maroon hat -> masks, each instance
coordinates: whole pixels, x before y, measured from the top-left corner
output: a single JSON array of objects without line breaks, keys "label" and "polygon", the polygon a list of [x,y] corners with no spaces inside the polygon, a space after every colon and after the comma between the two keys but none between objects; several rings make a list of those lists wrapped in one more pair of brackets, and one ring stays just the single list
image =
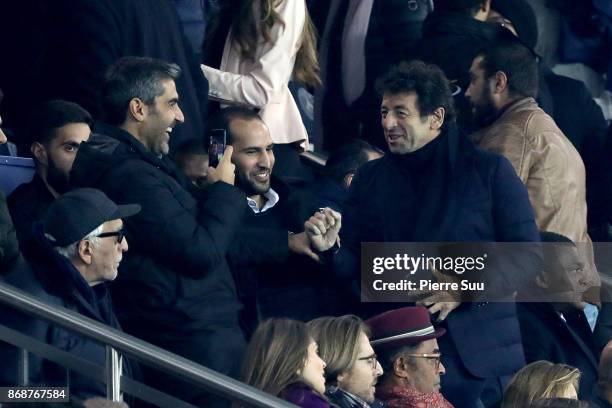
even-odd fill
[{"label": "maroon hat", "polygon": [[371,330],[370,342],[371,346],[378,349],[399,347],[418,343],[427,340],[440,337],[447,331],[443,328],[434,328],[431,322],[429,312],[425,307],[419,306],[413,306],[392,310],[373,317],[364,322]]}]

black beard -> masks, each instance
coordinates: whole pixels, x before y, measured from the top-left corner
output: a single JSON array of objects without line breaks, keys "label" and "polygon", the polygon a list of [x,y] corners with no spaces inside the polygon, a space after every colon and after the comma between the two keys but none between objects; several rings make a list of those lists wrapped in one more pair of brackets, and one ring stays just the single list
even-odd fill
[{"label": "black beard", "polygon": [[69,191],[69,177],[58,169],[53,161],[49,160],[47,171],[47,183],[60,195],[68,191]]},{"label": "black beard", "polygon": [[268,183],[267,187],[263,187],[252,182],[247,179],[242,175],[236,172],[235,183],[236,187],[243,191],[247,197],[264,194],[269,191],[271,185],[272,184]]},{"label": "black beard", "polygon": [[474,113],[474,117],[475,125],[479,127],[479,128],[483,128],[488,126],[492,124],[497,118],[497,112],[493,105],[491,104],[485,107],[481,107]]}]

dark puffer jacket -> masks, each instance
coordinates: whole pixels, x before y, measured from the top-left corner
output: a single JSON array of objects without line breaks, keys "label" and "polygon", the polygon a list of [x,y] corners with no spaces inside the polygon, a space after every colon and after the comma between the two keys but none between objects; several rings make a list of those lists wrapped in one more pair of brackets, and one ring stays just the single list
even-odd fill
[{"label": "dark puffer jacket", "polygon": [[247,199],[237,188],[222,182],[216,183],[198,198],[188,191],[190,185],[169,159],[156,157],[128,133],[118,128],[107,127],[103,129],[109,136],[93,135],[87,143],[82,144],[71,172],[71,182],[77,187],[93,187],[103,190],[115,203],[140,203],[142,212],[125,220],[130,248],[121,265],[118,278],[113,285],[113,295],[119,317],[127,331],[148,339],[156,333],[198,330],[218,323],[225,324],[236,322],[240,304],[237,299],[234,281],[226,261],[226,253],[235,238],[235,233],[241,222]]}]

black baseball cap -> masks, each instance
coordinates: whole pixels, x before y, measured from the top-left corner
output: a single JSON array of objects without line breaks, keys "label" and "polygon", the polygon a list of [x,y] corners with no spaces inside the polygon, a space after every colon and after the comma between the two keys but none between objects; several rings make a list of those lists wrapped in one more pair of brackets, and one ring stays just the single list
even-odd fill
[{"label": "black baseball cap", "polygon": [[108,221],[125,218],[138,213],[141,209],[140,204],[117,205],[101,191],[93,188],[82,188],[73,190],[62,195],[51,204],[42,220],[44,232],[56,238],[49,241],[55,246],[66,246],[81,240],[100,225]]}]

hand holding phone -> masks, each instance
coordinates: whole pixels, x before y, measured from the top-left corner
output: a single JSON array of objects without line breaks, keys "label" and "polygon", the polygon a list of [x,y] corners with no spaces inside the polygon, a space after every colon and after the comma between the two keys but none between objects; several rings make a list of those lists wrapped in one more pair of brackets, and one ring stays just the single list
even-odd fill
[{"label": "hand holding phone", "polygon": [[222,158],[226,148],[226,129],[214,129],[210,131],[209,138],[209,145],[208,149],[209,161],[209,167],[217,167]]},{"label": "hand holding phone", "polygon": [[216,167],[209,166],[208,170],[207,179],[208,184],[212,184],[218,181],[222,181],[232,185],[234,185],[235,173],[235,165],[231,161],[233,150],[233,146],[227,146],[222,156],[220,161]]}]

